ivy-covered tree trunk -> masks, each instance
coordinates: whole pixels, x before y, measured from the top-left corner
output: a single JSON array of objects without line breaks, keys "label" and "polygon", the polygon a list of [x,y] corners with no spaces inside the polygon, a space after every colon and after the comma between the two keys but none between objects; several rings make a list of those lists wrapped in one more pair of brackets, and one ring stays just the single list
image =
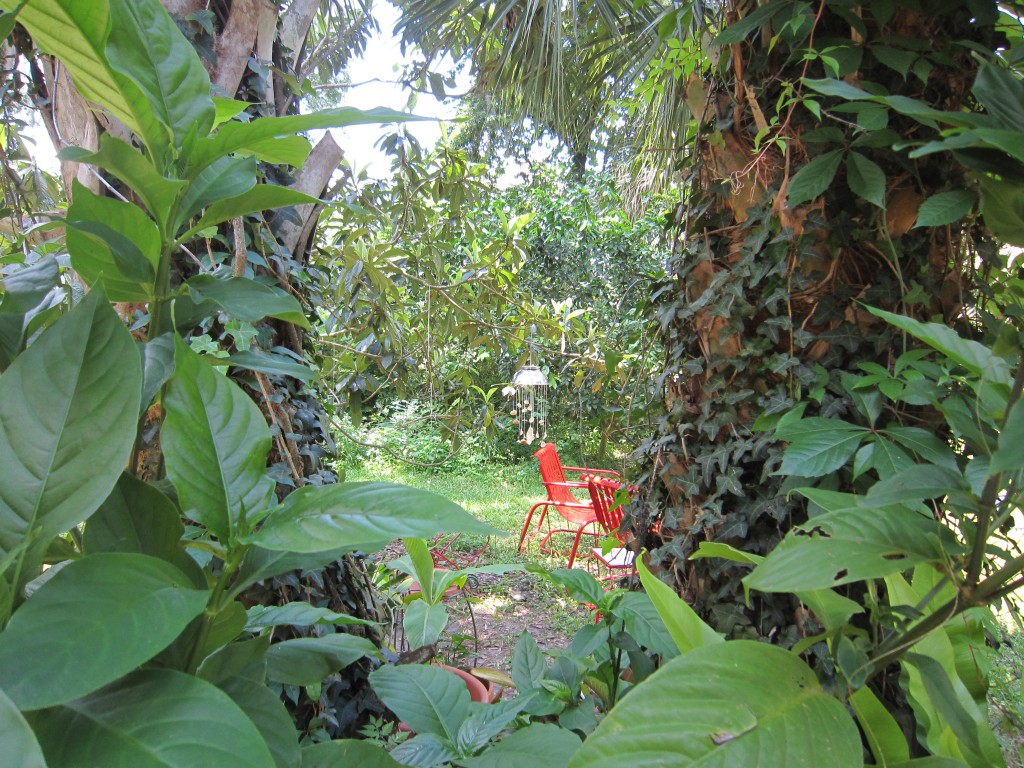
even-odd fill
[{"label": "ivy-covered tree trunk", "polygon": [[[645,446],[650,459],[641,502],[633,507],[642,530],[652,515],[662,519],[661,538],[651,537],[654,564],[716,628],[732,636],[755,636],[790,645],[820,631],[812,615],[790,594],[755,593],[748,604],[741,583],[750,566],[717,557],[691,559],[705,542],[730,545],[756,555],[766,555],[804,514],[802,501],[786,497],[789,489],[814,482],[778,475],[783,447],[771,431],[780,415],[804,402],[807,414],[866,421],[855,385],[865,363],[889,368],[898,353],[890,328],[865,310],[865,305],[955,323],[970,300],[972,272],[989,248],[964,217],[974,201],[962,165],[941,154],[911,160],[899,142],[923,139],[921,121],[879,103],[838,98],[844,83],[878,94],[915,98],[942,110],[970,109],[977,64],[971,45],[995,51],[997,7],[989,2],[824,2],[812,4],[775,0],[761,5],[729,3],[728,25],[713,44],[722,58],[718,72],[692,76],[686,98],[700,125],[687,205],[677,211],[678,246],[668,282],[659,288],[655,309],[668,354],[663,379],[668,410],[659,435]],[[887,477],[898,458],[877,450],[858,455],[855,473],[843,476],[844,490],[869,477]],[[927,413],[879,413],[873,427],[915,419],[928,428]]]},{"label": "ivy-covered tree trunk", "polygon": [[[310,62],[308,40],[314,20],[321,11],[321,0],[293,0],[285,4],[263,0],[223,0],[211,3],[197,0],[161,0],[165,8],[198,51],[209,74],[214,97],[238,100],[235,112],[244,110],[253,117],[297,114],[300,96],[288,84],[303,81]],[[268,465],[280,499],[302,485],[334,482],[334,474],[321,462],[332,444],[323,411],[298,361],[311,357],[302,327],[284,320],[267,318],[258,323],[216,322],[195,328],[191,335],[215,349],[237,352],[277,350],[278,358],[291,356],[297,376],[282,372],[235,369],[235,377],[262,410],[275,438]],[[200,273],[225,272],[275,284],[300,301],[315,320],[316,281],[307,270],[306,255],[312,241],[321,206],[307,204],[293,208],[245,215],[185,242],[173,257],[171,281],[174,286]],[[77,89],[58,58],[43,56],[29,58],[38,106],[56,150],[75,147],[98,151],[104,133],[131,142],[131,132],[110,113],[93,109]],[[251,602],[270,603],[306,599],[340,613],[378,622],[381,609],[362,561],[346,556],[315,574],[299,574],[275,578],[254,589]],[[304,693],[294,708],[301,727],[314,717],[335,707],[333,737],[351,734],[361,710],[368,669],[354,664],[324,690],[322,702],[310,702]],[[314,197],[321,197],[344,154],[329,132],[318,142],[294,176],[281,165],[261,164],[262,183],[284,185]],[[159,405],[148,412],[133,459],[135,473],[146,480],[158,480],[164,474],[159,432],[162,416]],[[76,183],[98,195],[122,197],[133,193],[90,165],[65,159],[60,164],[68,198],[72,203]],[[124,303],[117,306],[124,319],[145,335],[147,304]],[[353,629],[380,644],[379,632],[370,625]]]}]

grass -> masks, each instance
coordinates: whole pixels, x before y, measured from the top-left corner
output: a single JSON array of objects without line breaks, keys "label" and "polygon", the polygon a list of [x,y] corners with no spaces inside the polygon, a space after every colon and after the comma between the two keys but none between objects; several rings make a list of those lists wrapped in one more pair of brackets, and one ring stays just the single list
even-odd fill
[{"label": "grass", "polygon": [[1008,627],[1004,640],[992,655],[992,666],[989,683],[989,718],[1009,768],[1020,768],[1024,762],[1024,689],[1024,633],[1017,627]]}]

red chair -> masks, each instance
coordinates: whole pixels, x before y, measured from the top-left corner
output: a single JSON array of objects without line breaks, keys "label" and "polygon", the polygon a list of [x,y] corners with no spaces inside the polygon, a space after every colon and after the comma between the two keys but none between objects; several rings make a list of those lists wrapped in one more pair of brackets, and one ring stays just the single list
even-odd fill
[{"label": "red chair", "polygon": [[[567,533],[575,536],[572,548],[567,552],[558,551],[557,554],[569,554],[568,567],[572,569],[583,533],[597,537],[596,525],[598,520],[592,501],[573,494],[574,489],[587,489],[589,477],[622,478],[615,471],[562,465],[554,443],[546,443],[534,455],[538,458],[541,476],[547,492],[547,498],[533,505],[528,514],[521,533],[518,549],[522,551],[534,514],[538,509],[542,509],[535,531],[530,536],[531,540],[540,529],[552,507],[571,526],[549,530],[538,546],[541,551],[547,553],[554,552],[548,546],[551,536],[557,533]],[[577,476],[574,480],[566,480],[566,471]]]},{"label": "red chair", "polygon": [[[620,544],[626,544],[630,537],[620,531],[623,516],[622,501],[616,501],[616,495],[621,487],[620,483],[602,477],[590,477],[588,481],[588,489],[597,520],[603,530],[610,536],[618,540]],[[610,578],[614,578],[615,571],[634,570],[635,553],[623,546],[613,548],[606,553],[602,547],[594,547],[591,551],[594,558],[609,570]]]}]

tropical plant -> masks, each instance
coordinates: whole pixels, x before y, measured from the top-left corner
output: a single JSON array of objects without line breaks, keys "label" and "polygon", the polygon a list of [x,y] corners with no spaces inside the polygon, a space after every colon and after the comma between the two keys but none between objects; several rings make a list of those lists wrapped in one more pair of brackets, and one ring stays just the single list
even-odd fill
[{"label": "tropical plant", "polygon": [[[243,350],[226,359],[197,353],[183,336],[204,318],[223,316],[254,324],[268,315],[309,327],[296,299],[243,274],[203,273],[175,285],[171,259],[193,234],[251,211],[317,200],[294,190],[257,182],[256,157],[301,165],[310,145],[295,133],[310,128],[398,117],[341,109],[315,115],[232,121],[240,105],[210,98],[210,81],[196,54],[158,2],[114,2],[84,6],[56,2],[2,3],[45,49],[62,48],[78,88],[132,131],[140,148],[107,133],[96,151],[68,148],[63,155],[108,172],[139,203],[99,196],[79,184],[65,220],[71,264],[90,289],[65,315],[50,311],[62,280],[56,258],[32,255],[21,268],[5,270],[1,313],[15,334],[6,340],[0,388],[0,451],[6,471],[0,494],[0,646],[4,752],[21,765],[139,764],[156,754],[164,765],[299,765],[298,734],[283,704],[264,682],[317,689],[324,677],[377,650],[372,642],[334,627],[368,622],[305,603],[247,607],[241,596],[254,584],[289,571],[318,567],[352,551],[371,551],[397,535],[426,536],[444,528],[492,533],[457,506],[427,492],[378,483],[305,486],[278,504],[266,467],[273,436],[265,414],[215,363],[258,371],[280,371],[281,360]],[[160,417],[161,472],[151,484],[137,477],[141,425],[154,410]],[[139,303],[148,313],[148,340],[135,341],[110,301]],[[278,626],[319,627],[313,636],[270,643]]]}]

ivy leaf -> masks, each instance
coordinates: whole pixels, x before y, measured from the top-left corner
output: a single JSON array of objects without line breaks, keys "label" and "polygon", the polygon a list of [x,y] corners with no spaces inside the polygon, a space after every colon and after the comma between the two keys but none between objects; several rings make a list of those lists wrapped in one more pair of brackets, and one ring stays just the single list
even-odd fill
[{"label": "ivy leaf", "polygon": [[825,153],[813,159],[799,170],[790,181],[788,195],[788,206],[795,206],[819,197],[830,186],[843,159],[843,149],[837,149]]},{"label": "ivy leaf", "polygon": [[852,192],[863,199],[880,208],[885,209],[885,193],[886,181],[884,172],[879,165],[858,152],[852,150],[847,156],[847,181]]},{"label": "ivy leaf", "polygon": [[977,194],[972,190],[955,190],[937,194],[930,197],[923,202],[920,207],[915,227],[936,226],[944,226],[958,221],[968,214],[974,206],[977,200]]}]

